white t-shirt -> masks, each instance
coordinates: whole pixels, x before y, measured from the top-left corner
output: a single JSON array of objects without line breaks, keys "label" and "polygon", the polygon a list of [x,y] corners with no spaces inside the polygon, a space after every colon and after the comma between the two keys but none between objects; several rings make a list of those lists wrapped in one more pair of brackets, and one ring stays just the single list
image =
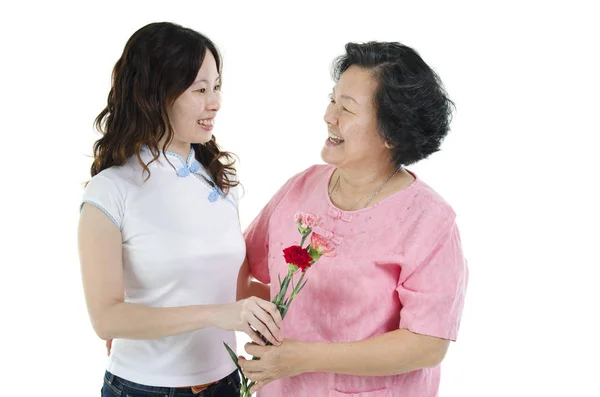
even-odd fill
[{"label": "white t-shirt", "polygon": [[[134,155],[125,165],[108,168],[94,176],[86,187],[82,203],[90,203],[102,209],[121,231],[123,242],[123,261],[125,301],[155,307],[171,307],[235,302],[237,275],[245,256],[245,245],[239,221],[237,187],[232,189],[226,197],[202,178],[201,173],[210,179],[207,172],[195,159],[193,149],[187,160],[173,153],[161,154],[158,160],[149,165],[150,177],[145,183],[141,167]],[[204,384],[223,378],[235,370],[235,366],[223,345],[224,341],[235,351],[235,332],[212,328],[206,328],[189,333],[151,340],[114,339],[107,369],[112,373],[130,381],[151,386],[177,387]],[[146,165],[153,157],[145,147],[140,156]]]}]

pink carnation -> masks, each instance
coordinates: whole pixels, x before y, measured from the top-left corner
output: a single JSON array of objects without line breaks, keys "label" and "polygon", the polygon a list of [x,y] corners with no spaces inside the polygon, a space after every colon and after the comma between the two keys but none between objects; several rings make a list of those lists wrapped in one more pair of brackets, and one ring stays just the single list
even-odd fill
[{"label": "pink carnation", "polygon": [[324,256],[333,257],[335,256],[335,247],[331,241],[326,239],[322,236],[313,232],[311,236],[311,247]]},{"label": "pink carnation", "polygon": [[294,215],[294,220],[296,223],[300,223],[300,226],[305,229],[308,228],[312,229],[317,226],[321,223],[321,219],[316,214],[310,213],[305,213],[299,212]]}]

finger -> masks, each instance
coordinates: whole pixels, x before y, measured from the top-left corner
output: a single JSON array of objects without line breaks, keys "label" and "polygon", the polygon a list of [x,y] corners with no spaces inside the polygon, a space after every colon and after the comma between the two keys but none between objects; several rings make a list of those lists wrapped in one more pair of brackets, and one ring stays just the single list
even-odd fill
[{"label": "finger", "polygon": [[244,368],[246,360],[245,357],[241,356],[239,356],[238,359],[238,364],[241,369],[243,376],[247,377],[246,369]]},{"label": "finger", "polygon": [[266,301],[261,299],[257,299],[257,304],[271,315],[277,327],[280,328],[283,320],[281,314],[278,309],[276,305],[271,302]]},{"label": "finger", "polygon": [[259,345],[263,346],[266,344],[265,343],[257,332],[248,324],[245,324],[247,325],[243,328],[243,332],[245,332],[253,341]]},{"label": "finger", "polygon": [[275,317],[279,316],[281,318],[279,313],[275,305],[271,303],[258,298],[256,298],[249,307],[250,311],[264,324],[268,327],[270,332],[275,336],[280,333],[280,328]]},{"label": "finger", "polygon": [[[256,330],[262,334],[268,341],[275,345],[279,345],[280,343],[276,337],[272,334],[270,329],[260,319],[256,317],[254,311],[250,317],[249,315],[248,321],[251,326]],[[276,328],[273,321],[266,313],[262,312],[263,315],[268,317],[272,326]],[[258,309],[261,310],[263,309]]]},{"label": "finger", "polygon": [[259,357],[260,358],[268,348],[264,346],[251,343],[247,343],[245,346],[245,351],[255,357]]},{"label": "finger", "polygon": [[264,373],[254,372],[247,372],[249,373],[244,373],[244,374],[246,377],[247,378],[253,382],[257,382],[257,383],[264,380]]},{"label": "finger", "polygon": [[256,309],[253,313],[258,320],[267,328],[269,333],[278,341],[282,340],[281,339],[281,330],[277,325],[275,321],[269,312],[265,311],[261,306],[257,304]]},{"label": "finger", "polygon": [[250,392],[252,394],[258,391],[264,387],[265,385],[269,383],[269,381],[265,380],[263,380],[258,382],[253,386],[251,387]]},{"label": "finger", "polygon": [[270,302],[261,299],[257,299],[256,303],[262,310],[260,317],[261,321],[267,325],[274,336],[276,336],[278,340],[282,340],[280,334],[281,330],[282,318],[277,306]]},{"label": "finger", "polygon": [[271,315],[267,312],[255,302],[252,302],[249,306],[246,315],[246,319],[250,325],[264,336],[267,340],[273,344],[278,344],[279,341],[275,335],[280,332]]},{"label": "finger", "polygon": [[238,363],[242,369],[244,373],[245,374],[249,373],[253,373],[264,372],[264,367],[263,369],[264,364],[263,363],[262,365],[260,360],[247,360],[243,359],[245,360],[239,360]]}]

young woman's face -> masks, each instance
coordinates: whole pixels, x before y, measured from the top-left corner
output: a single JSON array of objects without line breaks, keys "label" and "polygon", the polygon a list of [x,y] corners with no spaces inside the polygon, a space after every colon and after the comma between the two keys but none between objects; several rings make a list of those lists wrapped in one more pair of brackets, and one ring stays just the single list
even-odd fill
[{"label": "young woman's face", "polygon": [[199,70],[196,78],[192,85],[175,100],[169,112],[169,119],[174,130],[174,141],[178,141],[182,143],[204,143],[209,141],[212,137],[215,116],[220,108],[220,77],[214,56],[211,52],[207,50],[202,64]]}]

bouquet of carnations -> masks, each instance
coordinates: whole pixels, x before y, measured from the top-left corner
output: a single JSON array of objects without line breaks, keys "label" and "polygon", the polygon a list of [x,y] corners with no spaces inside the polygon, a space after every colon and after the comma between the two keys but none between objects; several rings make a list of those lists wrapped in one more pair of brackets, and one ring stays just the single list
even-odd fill
[{"label": "bouquet of carnations", "polygon": [[[292,302],[303,288],[306,284],[305,276],[308,269],[323,256],[327,256],[331,257],[335,256],[335,250],[331,242],[312,230],[322,222],[317,215],[310,213],[295,213],[294,219],[301,237],[300,244],[287,247],[283,251],[285,260],[288,265],[288,271],[283,280],[278,276],[279,287],[279,291],[272,301],[277,306],[282,318],[284,318]],[[250,389],[254,384],[245,377],[241,368],[238,363],[238,359],[236,355],[225,342],[224,344],[241,375],[241,382],[240,397],[250,397]],[[297,273],[301,273],[299,280],[294,284],[294,278]],[[304,245],[310,235],[309,243],[305,248]],[[292,288],[291,293],[287,294],[290,284]],[[266,344],[271,344],[263,337]]]}]

